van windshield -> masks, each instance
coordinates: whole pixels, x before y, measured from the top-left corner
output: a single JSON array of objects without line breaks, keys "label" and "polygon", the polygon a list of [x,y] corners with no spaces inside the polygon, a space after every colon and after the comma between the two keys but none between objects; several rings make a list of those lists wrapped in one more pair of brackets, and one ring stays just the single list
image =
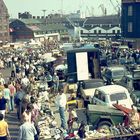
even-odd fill
[{"label": "van windshield", "polygon": [[116,70],[118,71],[113,71],[112,74],[113,77],[117,77],[124,76],[124,70]]},{"label": "van windshield", "polygon": [[127,99],[127,97],[126,93],[117,93],[110,95],[110,100],[113,101],[117,101]]}]

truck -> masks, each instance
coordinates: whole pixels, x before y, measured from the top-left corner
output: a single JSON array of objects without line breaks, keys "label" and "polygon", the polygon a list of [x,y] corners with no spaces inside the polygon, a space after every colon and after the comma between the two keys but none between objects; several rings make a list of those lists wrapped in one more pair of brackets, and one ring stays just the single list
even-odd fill
[{"label": "truck", "polygon": [[76,83],[83,80],[96,79],[100,79],[101,77],[100,57],[100,53],[99,49],[93,47],[87,46],[88,47],[74,48],[72,49],[67,51],[67,62],[68,68],[67,72],[68,78],[68,83]]}]

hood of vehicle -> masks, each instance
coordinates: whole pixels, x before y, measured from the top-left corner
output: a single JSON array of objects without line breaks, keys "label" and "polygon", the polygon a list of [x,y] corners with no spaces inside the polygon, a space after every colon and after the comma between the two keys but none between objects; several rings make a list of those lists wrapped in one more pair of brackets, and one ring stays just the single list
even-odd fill
[{"label": "hood of vehicle", "polygon": [[96,88],[92,88],[90,89],[85,89],[83,90],[85,95],[85,96],[92,97],[93,97],[95,92]]}]

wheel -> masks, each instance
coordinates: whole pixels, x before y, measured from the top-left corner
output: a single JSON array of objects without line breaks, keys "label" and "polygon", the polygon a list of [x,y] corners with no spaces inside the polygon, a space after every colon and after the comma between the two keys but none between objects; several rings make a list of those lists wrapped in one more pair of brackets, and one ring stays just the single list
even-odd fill
[{"label": "wheel", "polygon": [[98,128],[99,129],[109,129],[109,128],[112,124],[108,121],[101,121],[100,123],[99,121]]}]

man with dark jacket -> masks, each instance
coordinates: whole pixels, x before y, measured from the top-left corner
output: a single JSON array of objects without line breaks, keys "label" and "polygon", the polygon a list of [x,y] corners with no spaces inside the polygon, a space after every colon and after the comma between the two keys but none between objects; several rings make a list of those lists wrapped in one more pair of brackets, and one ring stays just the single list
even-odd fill
[{"label": "man with dark jacket", "polygon": [[0,91],[0,113],[4,115],[5,117],[6,106],[7,100],[4,98],[2,93]]}]

